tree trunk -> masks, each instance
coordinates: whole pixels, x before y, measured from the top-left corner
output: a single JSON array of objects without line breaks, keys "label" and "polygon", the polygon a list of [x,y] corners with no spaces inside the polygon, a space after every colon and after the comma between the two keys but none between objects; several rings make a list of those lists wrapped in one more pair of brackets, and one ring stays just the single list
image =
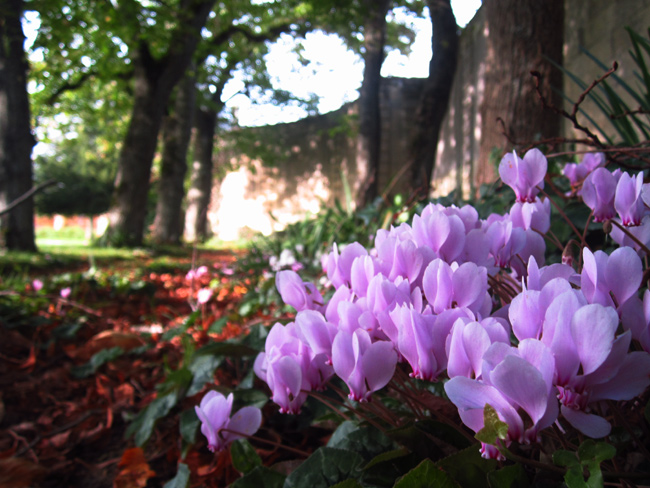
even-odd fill
[{"label": "tree trunk", "polygon": [[364,6],[367,12],[367,16],[364,26],[364,75],[359,98],[359,131],[357,139],[357,173],[360,184],[357,190],[356,207],[360,208],[374,201],[378,194],[378,174],[380,157],[381,137],[380,96],[381,68],[383,63],[386,32],[386,16],[392,2],[391,0],[364,0]]},{"label": "tree trunk", "polygon": [[[31,152],[36,141],[31,131],[30,111],[26,80],[28,67],[24,49],[25,36],[22,29],[21,18],[24,6],[23,0],[6,0],[0,8],[0,209],[6,207],[31,189],[33,184]],[[15,250],[35,251],[34,211],[33,198],[28,198],[1,217],[0,245],[5,248]]]},{"label": "tree trunk", "polygon": [[[520,149],[536,140],[560,136],[560,117],[550,110],[544,110],[536,93],[534,79],[529,72],[536,70],[542,74],[542,94],[556,106],[561,106],[561,97],[551,88],[562,89],[561,72],[544,58],[549,58],[560,65],[562,60],[564,5],[563,0],[534,1],[506,0],[484,0],[482,7],[485,11],[487,38],[487,51],[484,98],[480,110],[482,123],[477,185],[493,182],[496,175],[495,168],[504,153],[514,148]],[[505,137],[498,119],[504,120],[505,128]]]},{"label": "tree trunk", "polygon": [[180,21],[176,30],[172,35],[169,48],[166,55],[159,59],[154,59],[144,41],[140,41],[139,48],[133,55],[134,77],[134,103],[126,136],[120,155],[115,185],[114,202],[110,214],[110,228],[106,231],[109,244],[124,246],[138,246],[142,244],[147,210],[147,200],[152,163],[165,108],[173,89],[188,68],[200,38],[200,33],[215,0],[189,0],[179,9],[186,16],[186,20]]},{"label": "tree trunk", "polygon": [[432,174],[435,162],[439,133],[444,116],[447,110],[457,63],[458,47],[459,43],[457,26],[449,0],[427,0],[432,24],[432,56],[429,67],[429,75],[424,87],[417,113],[415,114],[416,130],[410,149],[408,164],[410,165],[411,185],[412,191],[427,198],[430,188]]},{"label": "tree trunk", "polygon": [[173,112],[165,117],[163,124],[163,150],[158,188],[158,195],[153,232],[153,240],[160,243],[179,244],[183,232],[183,223],[182,206],[185,193],[184,185],[187,168],[187,156],[191,133],[195,103],[195,77],[192,67],[180,84],[177,86]]},{"label": "tree trunk", "polygon": [[185,219],[185,239],[189,242],[196,242],[205,241],[209,236],[207,221],[207,213],[210,202],[213,182],[213,156],[214,138],[217,116],[217,110],[210,107],[203,107],[196,112],[196,125],[194,155],[191,172],[191,181],[187,197],[187,207]]}]

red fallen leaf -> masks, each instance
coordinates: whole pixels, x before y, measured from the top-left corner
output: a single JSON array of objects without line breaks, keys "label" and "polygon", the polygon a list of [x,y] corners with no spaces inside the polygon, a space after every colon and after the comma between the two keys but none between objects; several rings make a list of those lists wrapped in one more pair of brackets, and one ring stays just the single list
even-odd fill
[{"label": "red fallen leaf", "polygon": [[22,458],[12,457],[0,460],[0,485],[4,488],[26,488],[35,484],[44,477],[47,471],[44,467]]},{"label": "red fallen leaf", "polygon": [[114,403],[117,407],[117,405],[132,406],[134,403],[135,388],[131,384],[127,383],[123,383],[114,389]]},{"label": "red fallen leaf", "polygon": [[29,372],[33,371],[33,369],[36,363],[36,359],[35,348],[33,344],[30,348],[29,357],[18,366],[22,369],[26,369]]},{"label": "red fallen leaf", "polygon": [[70,430],[57,434],[49,438],[49,443],[53,446],[57,448],[62,448],[68,441],[72,432],[73,431]]},{"label": "red fallen leaf", "polygon": [[[104,349],[108,349],[114,347],[120,347],[126,351],[145,345],[145,342],[140,335],[110,330],[106,330],[94,336],[82,347],[76,350],[71,357],[73,358],[87,361],[96,353]],[[66,351],[69,355],[71,351]]]},{"label": "red fallen leaf", "polygon": [[118,466],[122,468],[116,477],[113,484],[114,488],[144,488],[149,478],[155,475],[155,472],[151,470],[146,460],[142,449],[137,447],[128,449],[124,452]]}]

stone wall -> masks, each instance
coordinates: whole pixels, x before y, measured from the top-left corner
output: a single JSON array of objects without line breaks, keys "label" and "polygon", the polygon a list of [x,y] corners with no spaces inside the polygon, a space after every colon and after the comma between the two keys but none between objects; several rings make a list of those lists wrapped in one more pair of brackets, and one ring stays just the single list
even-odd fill
[{"label": "stone wall", "polygon": [[[224,135],[216,157],[217,175],[211,206],[208,216],[213,232],[222,239],[229,240],[257,231],[267,234],[282,228],[287,224],[303,218],[306,213],[316,213],[324,207],[334,205],[337,199],[345,209],[353,201],[360,182],[356,165],[355,137],[358,114],[356,103],[350,103],[336,111],[291,123],[240,129]],[[385,78],[381,86],[381,101],[383,137],[381,152],[381,165],[378,178],[379,189],[394,193],[404,191],[407,174],[403,174],[403,162],[411,133],[412,115],[416,109],[423,79]]]},{"label": "stone wall", "polygon": [[[333,205],[336,198],[346,205],[346,191],[341,179],[344,175],[353,194],[359,182],[356,176],[354,139],[356,116],[356,105],[350,104],[332,113],[309,118],[290,124],[244,129],[235,132],[218,154],[217,166],[221,168],[209,217],[215,234],[225,239],[235,238],[248,228],[268,233],[323,207]],[[433,194],[440,197],[456,189],[464,199],[474,194],[473,179],[477,167],[482,123],[479,109],[483,95],[487,34],[481,9],[464,30],[461,37],[459,62],[449,108],[441,132],[433,178]],[[633,85],[633,63],[628,51],[630,47],[625,25],[646,36],[650,20],[650,0],[565,0],[564,67],[589,83],[604,73],[581,49],[586,49],[610,67],[615,59],[619,64],[618,75]],[[418,103],[423,80],[388,78],[383,81],[381,99],[383,136],[379,188],[392,194],[407,191],[404,163],[412,129],[413,114]],[[572,100],[576,100],[581,90],[565,76],[563,91]],[[597,116],[596,122],[607,128],[606,121],[586,102],[584,107]],[[565,126],[565,136],[573,137],[572,128]],[[227,167],[240,168],[232,172],[227,172]]]}]

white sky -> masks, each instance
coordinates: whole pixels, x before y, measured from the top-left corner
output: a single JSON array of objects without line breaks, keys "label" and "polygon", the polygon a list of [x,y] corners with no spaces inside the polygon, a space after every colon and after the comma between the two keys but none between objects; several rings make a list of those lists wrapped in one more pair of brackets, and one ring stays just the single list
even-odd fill
[{"label": "white sky", "polygon": [[[302,66],[296,54],[292,52],[294,45],[289,36],[282,37],[271,49],[267,57],[268,69],[276,88],[289,91],[300,97],[309,98],[312,93],[320,97],[318,108],[319,114],[338,109],[343,104],[358,98],[358,90],[362,81],[363,63],[360,57],[349,51],[338,36],[315,32],[307,35],[303,43],[305,47],[305,57],[312,62],[309,66]],[[426,8],[424,19],[406,15],[402,12],[396,13],[400,19],[409,18],[417,34],[409,56],[404,56],[395,51],[388,54],[382,66],[382,76],[409,77],[426,77],[431,56],[431,23]],[[237,94],[243,87],[243,83],[236,76],[225,86],[224,95],[228,107],[234,108],[240,125],[253,126],[295,121],[306,116],[305,110],[296,106],[279,107],[271,104],[255,105],[244,95]],[[451,0],[458,26],[464,27],[473,17],[481,4],[481,0]]]},{"label": "white sky", "polygon": [[[312,93],[320,97],[318,109],[321,114],[337,109],[343,104],[356,99],[362,79],[363,64],[361,58],[348,50],[337,36],[316,32],[306,35],[304,56],[312,62],[307,66],[302,66],[293,50],[294,44],[289,36],[282,37],[271,49],[267,59],[268,69],[276,87],[293,93],[297,96],[308,98]],[[426,77],[431,56],[431,25],[426,8],[424,18],[406,15],[402,12],[396,12],[396,16],[409,19],[417,33],[410,56],[401,55],[397,52],[389,52],[382,67],[382,76],[411,77]],[[296,106],[280,107],[269,104],[255,105],[245,96],[237,94],[244,86],[236,77],[226,85],[223,98],[228,99],[227,106],[235,108],[240,126],[261,125],[295,121],[307,115],[304,110]],[[450,0],[458,25],[462,27],[470,21],[481,4],[481,0]],[[28,47],[33,42],[39,22],[35,12],[27,12],[24,26]]]}]

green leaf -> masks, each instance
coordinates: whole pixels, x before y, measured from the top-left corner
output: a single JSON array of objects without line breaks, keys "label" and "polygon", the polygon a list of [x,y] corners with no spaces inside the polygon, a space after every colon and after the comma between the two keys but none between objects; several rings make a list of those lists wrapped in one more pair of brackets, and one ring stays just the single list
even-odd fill
[{"label": "green leaf", "polygon": [[464,488],[472,488],[480,486],[488,486],[487,477],[488,473],[496,469],[498,463],[493,459],[485,459],[481,457],[480,450],[478,445],[473,445],[467,448],[438,461],[437,465],[452,477],[458,484]]},{"label": "green leaf", "polygon": [[578,459],[575,453],[570,451],[564,450],[558,450],[553,453],[552,458],[554,464],[560,466],[568,467],[577,466],[580,464]]},{"label": "green leaf", "polygon": [[356,480],[351,478],[344,481],[337,483],[336,484],[331,486],[330,488],[363,488],[363,486]]},{"label": "green leaf", "polygon": [[418,454],[411,452],[407,449],[403,447],[398,449],[385,452],[378,455],[370,461],[367,465],[362,468],[364,472],[361,480],[364,485],[377,486],[392,486],[397,479],[405,474],[415,467],[422,459]]},{"label": "green leaf", "polygon": [[425,459],[416,467],[410,471],[396,482],[393,488],[457,488],[459,486],[452,478],[429,459]]},{"label": "green leaf", "polygon": [[484,408],[484,427],[474,435],[476,439],[486,444],[497,445],[497,439],[506,440],[508,429],[508,425],[504,422],[500,420],[496,411],[493,407],[488,404],[486,404]]},{"label": "green leaf", "polygon": [[525,470],[522,464],[514,464],[495,471],[489,472],[487,476],[490,488],[528,488],[530,484]]},{"label": "green leaf", "polygon": [[190,477],[190,470],[188,466],[183,463],[178,464],[178,468],[176,476],[165,484],[162,488],[185,488],[189,485]]},{"label": "green leaf", "polygon": [[285,476],[271,469],[262,466],[258,466],[236,481],[231,486],[231,488],[258,488],[262,487],[267,488],[283,488],[285,480]]},{"label": "green leaf", "polygon": [[264,407],[268,403],[269,399],[268,394],[260,390],[259,389],[249,389],[233,390],[234,407],[239,408],[243,406],[254,406],[260,408]]},{"label": "green leaf", "polygon": [[250,472],[255,468],[262,465],[262,461],[257,452],[250,443],[245,439],[238,439],[231,444],[230,451],[233,467],[241,473],[245,474]]},{"label": "green leaf", "polygon": [[213,322],[210,326],[208,330],[209,334],[210,333],[218,334],[222,332],[224,327],[227,325],[228,321],[228,317],[224,316]]},{"label": "green leaf", "polygon": [[360,467],[363,463],[363,458],[356,452],[328,447],[322,447],[317,450],[286,478],[283,488],[302,488],[306,487],[315,488],[327,488],[339,482],[344,481],[351,477],[360,477]]},{"label": "green leaf", "polygon": [[130,437],[135,434],[135,443],[139,447],[144,445],[151,435],[157,420],[167,415],[177,402],[177,395],[175,391],[164,396],[154,399],[146,408],[139,412],[134,421],[130,424],[125,433],[125,437]]},{"label": "green leaf", "polygon": [[201,422],[197,415],[195,410],[192,408],[182,412],[179,417],[179,428],[182,439],[189,444],[194,444],[196,441],[197,430]]},{"label": "green leaf", "polygon": [[610,444],[603,442],[595,442],[594,440],[588,439],[583,442],[579,447],[578,452],[578,456],[583,463],[587,461],[593,461],[600,463],[603,461],[611,459],[616,455],[616,448]]},{"label": "green leaf", "polygon": [[458,429],[453,427],[448,424],[430,419],[425,419],[415,423],[416,428],[450,445],[459,449],[463,449],[469,447],[471,444],[467,437],[461,434]]},{"label": "green leaf", "polygon": [[237,343],[221,342],[208,344],[195,352],[195,356],[202,355],[222,356],[233,357],[243,357],[256,356],[259,351],[245,345]]},{"label": "green leaf", "polygon": [[369,463],[365,465],[363,469],[367,470],[374,467],[379,464],[401,458],[410,454],[410,451],[407,449],[402,447],[390,451],[384,452],[374,457]]},{"label": "green leaf", "polygon": [[376,428],[371,426],[359,426],[357,422],[351,421],[344,421],[334,432],[327,443],[327,447],[350,450],[360,454],[365,460],[369,460],[381,453],[393,449],[397,447],[392,440]]},{"label": "green leaf", "polygon": [[212,383],[214,379],[214,373],[217,368],[223,361],[222,357],[206,355],[195,355],[191,363],[188,367],[193,376],[188,390],[186,394],[187,396],[191,396],[199,392],[204,387],[206,383]]},{"label": "green leaf", "polygon": [[99,367],[108,362],[115,360],[125,352],[122,348],[118,346],[101,350],[94,354],[86,364],[72,368],[71,373],[78,378],[85,378],[94,374],[95,374]]}]

